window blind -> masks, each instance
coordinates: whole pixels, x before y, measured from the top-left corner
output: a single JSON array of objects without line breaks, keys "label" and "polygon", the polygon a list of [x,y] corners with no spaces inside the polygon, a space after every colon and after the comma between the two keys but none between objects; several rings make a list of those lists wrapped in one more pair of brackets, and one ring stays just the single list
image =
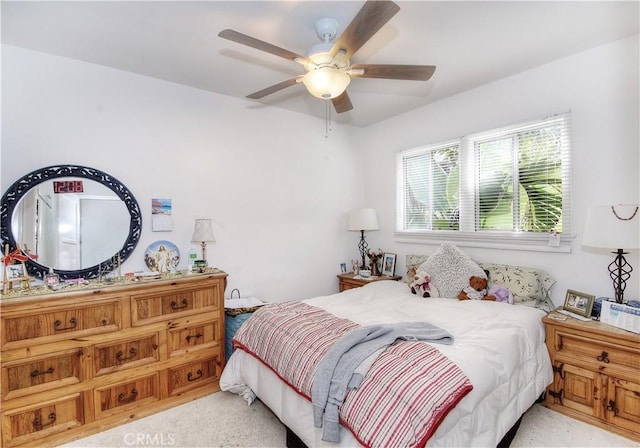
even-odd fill
[{"label": "window blind", "polygon": [[476,134],[452,141],[399,152],[398,211],[397,232],[406,234],[441,235],[445,231],[450,239],[497,240],[501,238],[526,244],[547,244],[550,233],[558,233],[565,244],[571,237],[571,190],[570,113],[566,112],[529,122]]}]

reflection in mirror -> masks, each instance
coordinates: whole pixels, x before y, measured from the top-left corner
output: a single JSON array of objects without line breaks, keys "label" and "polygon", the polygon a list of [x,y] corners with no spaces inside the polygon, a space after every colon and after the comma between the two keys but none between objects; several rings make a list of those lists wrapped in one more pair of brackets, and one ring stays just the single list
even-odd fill
[{"label": "reflection in mirror", "polygon": [[28,174],[13,184],[3,196],[0,213],[2,243],[8,243],[13,250],[17,244],[34,256],[26,263],[31,275],[41,278],[52,268],[64,279],[77,277],[94,278],[102,272],[113,270],[117,261],[122,262],[128,258],[139,240],[141,231],[141,214],[136,200],[126,187],[110,175],[88,167],[64,165],[44,168]]},{"label": "reflection in mirror", "polygon": [[31,189],[20,199],[12,215],[11,228],[14,239],[23,248],[36,255],[39,264],[62,270],[78,270],[98,264],[117,253],[127,240],[130,218],[129,213],[124,203],[110,189],[99,183],[91,180],[83,181],[83,192],[54,193],[54,182],[65,181],[72,182],[75,178],[62,178],[58,181],[50,180],[42,183]]}]

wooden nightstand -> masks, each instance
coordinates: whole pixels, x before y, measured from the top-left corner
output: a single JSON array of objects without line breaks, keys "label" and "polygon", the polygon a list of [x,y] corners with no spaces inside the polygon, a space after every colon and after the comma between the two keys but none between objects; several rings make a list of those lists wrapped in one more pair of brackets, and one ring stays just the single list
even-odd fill
[{"label": "wooden nightstand", "polygon": [[547,390],[545,405],[554,410],[640,442],[640,335],[636,334],[594,321],[581,321],[553,311],[542,320],[546,325],[546,341],[554,372],[554,380]]},{"label": "wooden nightstand", "polygon": [[363,286],[372,282],[384,280],[392,280],[399,281],[403,276],[380,276],[367,280],[358,277],[354,278],[355,276],[353,272],[338,275],[340,292],[348,289],[357,288]]}]

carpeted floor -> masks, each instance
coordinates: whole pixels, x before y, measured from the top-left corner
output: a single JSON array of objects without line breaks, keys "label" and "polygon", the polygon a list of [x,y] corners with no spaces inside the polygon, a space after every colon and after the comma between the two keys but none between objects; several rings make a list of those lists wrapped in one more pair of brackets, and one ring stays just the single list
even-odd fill
[{"label": "carpeted floor", "polygon": [[[223,391],[208,396],[137,421],[64,445],[66,447],[129,447],[134,446],[163,447],[285,447],[285,429],[277,418],[259,400],[249,406],[238,396]],[[638,443],[570,418],[535,404],[525,415],[511,447],[639,447]]]}]

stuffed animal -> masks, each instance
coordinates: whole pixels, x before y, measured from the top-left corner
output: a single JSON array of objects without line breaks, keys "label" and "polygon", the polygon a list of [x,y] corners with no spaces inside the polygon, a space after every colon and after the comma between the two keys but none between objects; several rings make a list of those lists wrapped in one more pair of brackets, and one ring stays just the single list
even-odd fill
[{"label": "stuffed animal", "polygon": [[513,295],[508,289],[503,286],[499,285],[495,285],[490,287],[484,300],[493,300],[497,302],[503,302],[513,304]]},{"label": "stuffed animal", "polygon": [[488,283],[487,279],[477,276],[472,276],[469,280],[469,286],[465,287],[458,295],[458,300],[493,300],[487,297],[487,289]]},{"label": "stuffed animal", "polygon": [[[432,287],[430,283],[431,280],[429,274],[423,271],[418,271],[416,269],[412,276],[411,275],[412,280],[409,286],[413,294],[421,295],[425,298],[427,297],[431,297],[432,293],[435,295],[435,292]],[[408,275],[413,271],[410,268]]]}]

